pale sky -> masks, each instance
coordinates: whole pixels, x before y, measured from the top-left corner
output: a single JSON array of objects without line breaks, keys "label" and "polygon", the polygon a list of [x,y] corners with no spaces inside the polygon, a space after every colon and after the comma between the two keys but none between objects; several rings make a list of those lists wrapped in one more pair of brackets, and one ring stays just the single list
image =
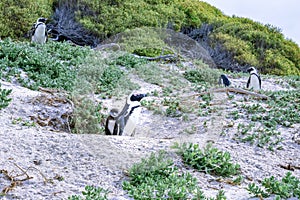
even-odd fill
[{"label": "pale sky", "polygon": [[239,17],[246,17],[258,22],[265,24],[271,24],[281,29],[285,37],[295,42],[300,46],[300,0],[238,0],[202,0],[214,6],[220,10],[226,15],[230,16],[235,15]]}]

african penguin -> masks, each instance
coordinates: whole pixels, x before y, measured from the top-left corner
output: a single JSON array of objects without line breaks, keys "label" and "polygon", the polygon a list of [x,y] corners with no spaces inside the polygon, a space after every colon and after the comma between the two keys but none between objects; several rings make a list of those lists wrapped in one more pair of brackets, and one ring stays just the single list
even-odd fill
[{"label": "african penguin", "polygon": [[[146,97],[146,94],[130,94],[127,98],[127,99],[123,108],[121,112],[119,114],[116,109],[112,109],[106,121],[105,130],[106,135],[133,135],[136,125],[139,119],[139,117],[141,110],[141,106],[140,102],[142,98]],[[111,130],[112,128],[110,124],[113,122],[113,130]]]},{"label": "african penguin", "polygon": [[47,35],[46,24],[45,24],[47,19],[45,18],[38,18],[36,23],[34,25],[32,35],[31,41],[36,43],[43,44],[47,41]]},{"label": "african penguin", "polygon": [[261,79],[258,73],[257,74],[257,70],[253,67],[251,67],[247,69],[247,72],[251,73],[250,74],[250,75],[247,82],[247,87],[248,89],[259,90],[261,89]]},{"label": "african penguin", "polygon": [[225,85],[223,86],[227,87],[231,85],[231,83],[229,79],[226,75],[222,74],[219,79],[219,83],[218,81],[219,85]]}]

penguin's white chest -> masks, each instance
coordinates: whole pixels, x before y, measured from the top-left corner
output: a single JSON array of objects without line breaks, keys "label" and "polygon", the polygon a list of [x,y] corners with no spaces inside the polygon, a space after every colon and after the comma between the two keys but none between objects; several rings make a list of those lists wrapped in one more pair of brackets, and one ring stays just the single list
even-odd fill
[{"label": "penguin's white chest", "polygon": [[141,113],[142,108],[140,107],[138,107],[134,109],[130,115],[124,128],[124,130],[123,135],[130,136],[132,136],[134,134],[134,130],[135,130],[137,123],[138,125],[140,115]]},{"label": "penguin's white chest", "polygon": [[250,82],[249,86],[250,90],[252,88],[254,90],[260,90],[260,83],[259,79],[255,74],[251,74],[250,78]]},{"label": "penguin's white chest", "polygon": [[38,43],[42,44],[46,42],[46,37],[45,33],[46,29],[46,25],[44,24],[42,24],[38,26],[35,31],[34,35],[32,37],[32,41]]}]

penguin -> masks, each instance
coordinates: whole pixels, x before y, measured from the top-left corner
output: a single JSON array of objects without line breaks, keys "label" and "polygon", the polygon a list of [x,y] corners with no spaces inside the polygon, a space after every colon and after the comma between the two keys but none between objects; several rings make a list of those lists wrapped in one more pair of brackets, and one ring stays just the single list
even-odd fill
[{"label": "penguin", "polygon": [[231,83],[229,79],[226,75],[222,74],[219,79],[219,83],[218,81],[219,85],[225,85],[223,86],[228,87],[232,84]]},{"label": "penguin", "polygon": [[47,39],[47,31],[46,24],[45,24],[47,19],[42,17],[43,18],[38,18],[36,23],[34,24],[32,29],[33,29],[31,41],[37,43],[42,44],[46,43]]},{"label": "penguin", "polygon": [[[139,117],[141,110],[141,106],[140,102],[143,98],[147,96],[146,94],[130,94],[127,98],[124,106],[121,112],[119,114],[117,109],[112,109],[106,121],[105,130],[105,134],[108,135],[128,135],[132,136],[134,132],[137,123],[139,119]],[[113,125],[113,130],[112,128]]]},{"label": "penguin", "polygon": [[257,70],[253,67],[251,67],[247,69],[248,70],[246,71],[250,73],[249,79],[248,77],[247,85],[246,85],[248,89],[259,90],[261,89],[261,80],[260,76],[257,72]]}]

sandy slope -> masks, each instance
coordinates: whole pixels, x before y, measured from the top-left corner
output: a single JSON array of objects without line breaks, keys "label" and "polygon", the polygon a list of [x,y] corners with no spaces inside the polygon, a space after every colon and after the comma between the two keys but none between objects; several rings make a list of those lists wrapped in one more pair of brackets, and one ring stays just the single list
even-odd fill
[{"label": "sandy slope", "polygon": [[[172,151],[169,147],[176,142],[193,142],[205,146],[207,142],[213,142],[215,146],[222,150],[230,152],[233,160],[241,165],[243,175],[247,178],[241,186],[234,186],[221,182],[217,182],[215,177],[190,170],[199,180],[199,184],[207,195],[215,195],[219,189],[225,190],[227,198],[235,200],[249,199],[250,195],[245,189],[252,180],[258,181],[270,176],[282,177],[287,171],[277,165],[289,163],[300,166],[300,146],[292,140],[292,133],[300,129],[298,124],[294,129],[284,130],[286,137],[283,150],[273,152],[241,143],[237,143],[225,137],[220,137],[220,132],[229,121],[226,117],[226,113],[233,107],[222,93],[216,95],[214,99],[219,112],[209,118],[192,116],[188,122],[178,119],[163,117],[159,115],[155,115],[150,111],[144,108],[134,137],[116,137],[91,134],[77,135],[54,131],[50,131],[40,126],[32,127],[25,126],[19,123],[13,125],[12,121],[17,118],[22,117],[22,121],[30,120],[29,116],[36,110],[31,101],[41,93],[33,91],[8,83],[3,82],[1,87],[14,89],[12,95],[13,100],[9,107],[0,111],[0,170],[7,170],[11,176],[24,173],[15,179],[25,179],[24,170],[32,178],[15,187],[5,196],[0,199],[66,199],[71,195],[80,193],[86,185],[93,185],[102,187],[111,191],[109,199],[130,199],[122,189],[121,184],[125,177],[124,172],[134,163],[146,156],[161,149]],[[6,188],[11,182],[5,178],[3,174],[0,174],[0,190]],[[265,85],[271,88],[281,88],[271,81]],[[243,84],[245,80],[235,80],[233,84]],[[292,173],[300,178],[300,171],[296,170]],[[145,84],[147,91],[155,88]],[[194,126],[192,134],[186,132]],[[207,120],[207,126],[202,125]]]}]

